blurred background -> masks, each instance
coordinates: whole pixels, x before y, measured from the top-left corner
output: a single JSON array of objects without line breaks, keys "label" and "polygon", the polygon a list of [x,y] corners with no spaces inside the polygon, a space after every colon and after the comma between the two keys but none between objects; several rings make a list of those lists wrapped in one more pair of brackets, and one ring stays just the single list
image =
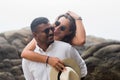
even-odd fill
[{"label": "blurred background", "polygon": [[120,0],[0,0],[0,33],[7,31],[20,29],[24,27],[28,27],[33,19],[37,17],[42,16],[48,17],[51,22],[52,23],[53,23],[56,17],[61,14],[65,13],[69,10],[74,12],[80,15],[83,19],[83,23],[85,27],[87,36],[88,35],[91,35],[108,39],[120,40],[120,20],[120,8],[119,10],[120,4],[119,6]]}]

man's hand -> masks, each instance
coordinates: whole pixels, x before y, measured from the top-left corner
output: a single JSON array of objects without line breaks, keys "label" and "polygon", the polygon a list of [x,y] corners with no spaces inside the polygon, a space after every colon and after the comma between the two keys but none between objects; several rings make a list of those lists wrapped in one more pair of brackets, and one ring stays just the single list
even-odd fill
[{"label": "man's hand", "polygon": [[49,57],[48,64],[49,64],[55,68],[55,69],[59,71],[63,71],[65,68],[64,64],[59,58],[53,57]]}]

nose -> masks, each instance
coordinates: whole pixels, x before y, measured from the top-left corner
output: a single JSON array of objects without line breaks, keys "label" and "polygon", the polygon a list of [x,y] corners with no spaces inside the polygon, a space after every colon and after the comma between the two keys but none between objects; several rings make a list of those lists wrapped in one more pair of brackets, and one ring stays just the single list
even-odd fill
[{"label": "nose", "polygon": [[55,32],[59,30],[59,26],[55,27],[54,33]]},{"label": "nose", "polygon": [[53,30],[50,29],[49,32],[49,34],[53,34]]}]

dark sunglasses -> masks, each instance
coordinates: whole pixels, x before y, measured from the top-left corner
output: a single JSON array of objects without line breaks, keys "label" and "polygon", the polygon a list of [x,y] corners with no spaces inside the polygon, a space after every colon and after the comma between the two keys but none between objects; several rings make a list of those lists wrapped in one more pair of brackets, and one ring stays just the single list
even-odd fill
[{"label": "dark sunglasses", "polygon": [[62,31],[65,31],[66,27],[65,26],[61,26],[58,28]]},{"label": "dark sunglasses", "polygon": [[54,31],[54,27],[50,27],[41,32],[46,32],[44,33],[49,34],[50,30],[53,31]]},{"label": "dark sunglasses", "polygon": [[[61,26],[59,27],[61,31],[65,31],[66,27],[65,26]],[[56,26],[55,27],[59,26],[60,24],[59,20],[58,22],[57,20],[55,23]]]}]

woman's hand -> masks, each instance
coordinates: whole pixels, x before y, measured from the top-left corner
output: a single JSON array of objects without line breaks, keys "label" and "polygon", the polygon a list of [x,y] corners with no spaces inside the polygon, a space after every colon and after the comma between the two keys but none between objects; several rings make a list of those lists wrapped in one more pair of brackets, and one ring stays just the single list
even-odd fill
[{"label": "woman's hand", "polygon": [[80,16],[75,13],[71,11],[68,11],[67,14],[68,14],[73,18],[76,20],[79,18],[79,17]]},{"label": "woman's hand", "polygon": [[49,57],[48,64],[49,64],[55,68],[55,69],[59,71],[63,71],[65,68],[64,64],[59,58],[53,57]]}]

